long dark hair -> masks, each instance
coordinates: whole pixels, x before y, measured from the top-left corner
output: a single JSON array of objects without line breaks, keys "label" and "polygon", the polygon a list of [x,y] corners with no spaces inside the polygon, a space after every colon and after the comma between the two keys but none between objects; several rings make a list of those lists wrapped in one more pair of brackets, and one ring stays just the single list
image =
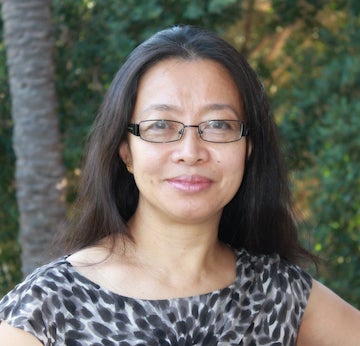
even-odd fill
[{"label": "long dark hair", "polygon": [[152,66],[160,61],[171,58],[188,59],[210,59],[219,63],[229,71],[239,89],[243,99],[246,121],[249,131],[247,139],[252,145],[252,153],[246,164],[245,173],[241,186],[232,200],[225,206],[219,226],[219,239],[235,248],[245,248],[254,253],[277,253],[287,260],[298,263],[300,259],[312,257],[298,242],[297,227],[292,206],[287,174],[276,136],[276,130],[263,86],[256,74],[241,54],[227,42],[212,33],[202,29],[190,26],[175,26],[157,33],[135,49],[117,73],[108,91],[96,120],[91,134],[76,204],[74,222],[71,234],[67,236],[69,250],[76,250],[93,244],[108,235],[122,234],[129,236],[126,223],[136,210],[139,192],[132,175],[127,170],[118,153],[120,145],[127,137],[127,127],[133,112],[136,100],[138,84],[143,74]]}]

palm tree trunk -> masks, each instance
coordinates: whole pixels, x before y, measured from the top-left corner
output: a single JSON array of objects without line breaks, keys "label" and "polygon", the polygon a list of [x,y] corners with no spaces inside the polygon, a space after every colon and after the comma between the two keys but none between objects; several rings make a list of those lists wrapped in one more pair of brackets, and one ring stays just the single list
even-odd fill
[{"label": "palm tree trunk", "polygon": [[56,97],[54,81],[54,63],[53,58],[54,44],[53,29],[51,21],[51,0],[2,0],[2,12],[4,27],[4,38],[7,58],[12,104],[12,117],[14,122],[13,139],[13,144],[16,157],[16,177],[17,199],[20,216],[20,226],[19,237],[22,248],[22,265],[23,275],[27,274],[37,266],[49,260],[51,256],[49,252],[51,239],[59,231],[65,215],[64,186],[65,188],[64,169],[62,163],[58,124],[56,113]]}]

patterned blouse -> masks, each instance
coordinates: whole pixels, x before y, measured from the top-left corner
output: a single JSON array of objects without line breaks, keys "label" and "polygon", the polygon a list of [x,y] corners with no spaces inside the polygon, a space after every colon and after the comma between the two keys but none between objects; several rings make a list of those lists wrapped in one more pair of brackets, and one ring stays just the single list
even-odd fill
[{"label": "patterned blouse", "polygon": [[312,282],[311,277],[298,267],[281,260],[277,255],[269,256],[252,255],[241,249],[237,254],[237,276],[235,281],[228,287],[205,294],[183,298],[156,300],[145,300],[121,296],[101,287],[80,274],[64,257],[37,269],[0,301],[0,319],[5,320],[11,325],[22,329],[32,334],[47,346],[74,346],[183,345],[224,345],[251,345],[282,346],[295,344],[299,327],[310,293]]}]

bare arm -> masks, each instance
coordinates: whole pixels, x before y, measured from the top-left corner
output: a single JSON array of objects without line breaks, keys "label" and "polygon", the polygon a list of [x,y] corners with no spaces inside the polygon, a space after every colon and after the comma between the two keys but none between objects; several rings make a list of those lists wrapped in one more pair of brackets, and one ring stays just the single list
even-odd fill
[{"label": "bare arm", "polygon": [[0,338],[2,346],[43,346],[41,342],[32,335],[18,328],[15,328],[7,324],[6,322],[2,321],[0,325]]},{"label": "bare arm", "polygon": [[360,312],[343,300],[330,290],[318,282],[314,280],[313,286],[298,335],[297,346],[337,346],[341,345],[352,346],[360,346]]}]

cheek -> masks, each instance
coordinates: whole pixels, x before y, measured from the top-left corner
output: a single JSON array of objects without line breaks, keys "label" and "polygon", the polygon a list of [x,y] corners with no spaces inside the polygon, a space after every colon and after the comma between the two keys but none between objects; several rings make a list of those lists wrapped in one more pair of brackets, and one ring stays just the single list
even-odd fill
[{"label": "cheek", "polygon": [[242,181],[245,167],[245,153],[240,153],[237,151],[221,159],[217,160],[218,166],[227,167],[223,171],[228,184],[233,184],[236,191],[240,185]]},{"label": "cheek", "polygon": [[153,182],[156,177],[161,175],[161,170],[164,165],[164,155],[162,155],[158,149],[154,148],[138,148],[134,147],[132,152],[133,162],[133,167],[135,180],[140,179],[143,181]]}]

